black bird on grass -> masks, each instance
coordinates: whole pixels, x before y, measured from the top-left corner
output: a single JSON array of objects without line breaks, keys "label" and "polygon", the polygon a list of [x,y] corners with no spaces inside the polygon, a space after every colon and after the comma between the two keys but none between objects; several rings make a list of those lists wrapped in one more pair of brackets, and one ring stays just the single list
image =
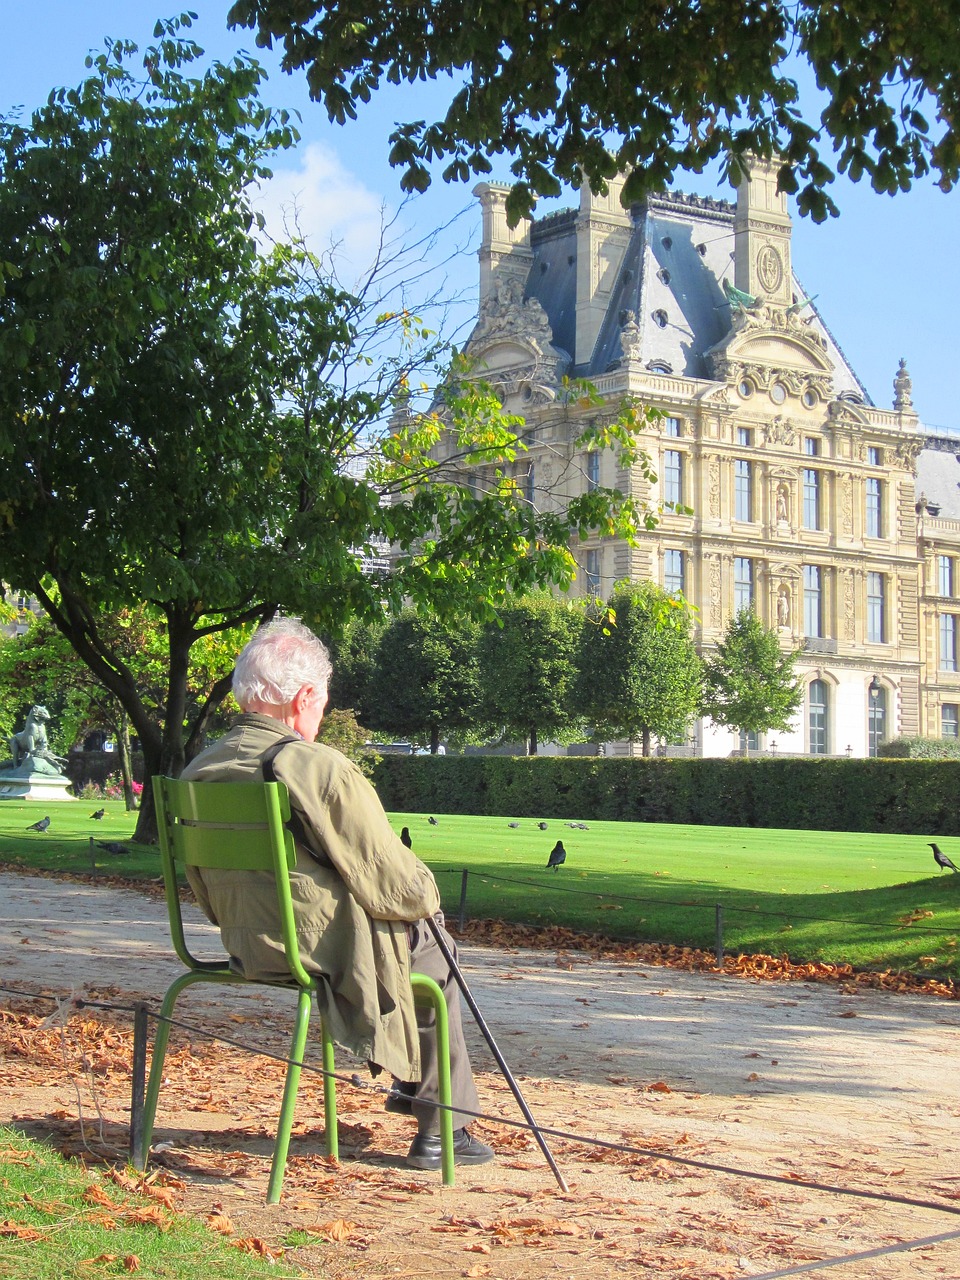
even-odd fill
[{"label": "black bird on grass", "polygon": [[432,816],[428,817],[429,825],[438,825],[438,822],[436,818]]},{"label": "black bird on grass", "polygon": [[546,866],[548,869],[552,867],[556,873],[559,868],[559,866],[565,862],[567,856],[562,841],[558,840],[549,855],[548,862]]},{"label": "black bird on grass", "polygon": [[46,832],[46,831],[50,825],[51,820],[49,816],[46,816],[37,822],[28,826],[25,830],[30,831],[36,831],[42,833]]},{"label": "black bird on grass", "polygon": [[101,808],[94,812],[89,815],[91,819],[98,820],[102,820],[105,815],[105,808]]},{"label": "black bird on grass", "polygon": [[545,831],[548,829],[548,825],[545,821],[541,821],[537,824],[540,831]]},{"label": "black bird on grass", "polygon": [[412,849],[412,840],[409,829],[405,825],[402,829],[399,837],[401,841],[408,849]]},{"label": "black bird on grass", "polygon": [[960,870],[947,855],[943,854],[936,843],[930,842],[930,847],[932,848],[935,861],[942,871],[948,868],[959,874]]},{"label": "black bird on grass", "polygon": [[519,822],[508,822],[508,827],[514,829],[519,828],[520,824]]},{"label": "black bird on grass", "polygon": [[115,856],[122,856],[130,852],[128,847],[118,842],[97,842],[97,847]]}]

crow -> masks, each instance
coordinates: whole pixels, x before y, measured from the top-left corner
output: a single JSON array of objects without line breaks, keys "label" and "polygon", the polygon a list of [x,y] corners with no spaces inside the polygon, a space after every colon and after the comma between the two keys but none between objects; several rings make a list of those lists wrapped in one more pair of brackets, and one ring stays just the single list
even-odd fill
[{"label": "crow", "polygon": [[42,817],[42,819],[26,828],[27,831],[36,831],[42,833],[46,832],[50,824],[51,820],[49,816]]},{"label": "crow", "polygon": [[948,868],[959,874],[960,870],[947,855],[943,854],[936,843],[930,842],[930,847],[932,848],[935,861],[942,871]]},{"label": "crow", "polygon": [[431,815],[428,819],[428,823],[434,826],[439,824],[436,818]]},{"label": "crow", "polygon": [[122,856],[130,852],[129,847],[117,842],[97,842],[97,847],[113,855]]},{"label": "crow", "polygon": [[412,849],[412,840],[409,829],[405,825],[402,829],[399,837],[401,841],[408,849]]},{"label": "crow", "polygon": [[566,858],[566,853],[562,841],[558,840],[549,855],[548,862],[545,867],[549,868],[552,867],[556,873],[561,864],[565,862]]},{"label": "crow", "polygon": [[537,824],[540,831],[545,831],[548,829],[548,825],[545,821],[541,821]]},{"label": "crow", "polygon": [[508,825],[509,828],[515,829],[519,828],[520,824],[519,822],[509,822]]},{"label": "crow", "polygon": [[89,815],[91,819],[102,820],[105,815],[105,808],[101,808],[94,812]]}]

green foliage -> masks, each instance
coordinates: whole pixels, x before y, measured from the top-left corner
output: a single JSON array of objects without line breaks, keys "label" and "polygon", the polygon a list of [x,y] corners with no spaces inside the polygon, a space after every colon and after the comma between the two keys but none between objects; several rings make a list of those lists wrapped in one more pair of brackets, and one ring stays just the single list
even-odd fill
[{"label": "green foliage", "polygon": [[960,815],[955,800],[960,788],[960,765],[953,761],[773,759],[691,759],[563,757],[387,757],[376,768],[374,778],[382,801],[389,810],[565,819],[686,823],[704,825],[940,835],[960,835]]},{"label": "green foliage", "polygon": [[[783,156],[780,189],[798,193],[798,207],[820,221],[837,209],[824,187],[835,177],[820,151],[834,149],[838,168],[856,181],[866,175],[877,192],[893,193],[932,171],[948,191],[960,175],[960,89],[955,72],[960,46],[954,11],[906,0],[895,6],[855,0],[841,6],[818,0],[791,7],[782,0],[682,0],[673,6],[624,6],[614,0],[593,0],[588,9],[558,0],[499,0],[469,15],[451,0],[420,6],[389,0],[372,10],[365,0],[234,0],[229,22],[257,28],[259,43],[284,42],[284,69],[304,68],[312,97],[322,101],[332,121],[351,120],[379,86],[452,76],[452,101],[437,120],[400,123],[391,137],[390,163],[402,169],[404,190],[423,191],[431,182],[430,163],[439,159],[445,181],[465,181],[491,173],[490,156],[509,154],[516,183],[507,207],[514,220],[530,212],[537,196],[552,197],[585,179],[596,192],[617,172],[629,172],[623,203],[668,186],[678,168],[697,172],[720,157],[735,180],[750,153]],[[809,64],[821,93],[812,99],[814,115],[802,110],[796,74],[788,60],[797,55]]]},{"label": "green foliage", "polygon": [[562,602],[544,593],[518,598],[500,610],[501,624],[486,627],[481,639],[480,653],[486,720],[502,728],[503,737],[527,740],[529,755],[536,755],[538,740],[571,741],[583,731],[573,709],[573,695],[577,677],[577,651],[583,612],[578,602]]},{"label": "green foliage", "polygon": [[681,740],[697,711],[700,699],[702,668],[691,637],[692,614],[683,598],[674,598],[653,583],[645,582],[617,588],[601,615],[588,616],[581,635],[577,708],[593,724],[596,737],[642,739],[644,756],[649,754],[651,734],[668,741]]},{"label": "green foliage", "polygon": [[443,735],[476,727],[482,698],[478,655],[479,625],[467,619],[442,620],[408,609],[391,622],[382,634],[367,691],[370,711],[369,723],[374,729],[428,744],[435,753]]},{"label": "green foliage", "polygon": [[[215,680],[195,713],[189,706],[187,675],[196,643],[272,616],[280,607],[335,635],[352,616],[379,617],[411,600],[441,614],[462,611],[489,618],[509,591],[570,583],[575,570],[568,548],[571,530],[610,522],[628,538],[653,517],[613,491],[563,516],[542,515],[510,489],[477,499],[452,471],[441,475],[429,449],[447,431],[460,460],[481,448],[496,466],[520,448],[516,423],[484,388],[450,381],[444,415],[415,415],[391,434],[386,418],[412,367],[438,353],[435,343],[410,313],[382,312],[339,288],[300,243],[261,250],[250,195],[274,153],[293,144],[297,133],[285,113],[273,114],[258,98],[262,69],[244,55],[192,77],[184,72],[203,52],[181,36],[189,17],[157,26],[158,43],[138,61],[134,45],[110,42],[79,89],[57,90],[27,124],[0,118],[0,577],[35,594],[79,657],[123,706],[143,746],[146,774],[177,773],[199,748],[229,685],[229,672]],[[100,623],[141,605],[167,623],[161,715],[144,699],[138,673]],[[402,352],[364,381],[370,340],[384,341],[391,331],[402,341]],[[387,542],[397,551],[390,567],[367,574],[364,557]],[[148,784],[138,834],[153,835],[152,799]],[[630,442],[630,414],[619,429]]]},{"label": "green foliage", "polygon": [[355,762],[366,775],[370,776],[381,757],[375,751],[366,748],[367,734],[360,726],[351,710],[327,709],[320,726],[317,741],[337,750]]},{"label": "green foliage", "polygon": [[960,741],[953,738],[900,737],[882,745],[882,755],[886,758],[894,758],[924,760],[953,760],[960,759]]},{"label": "green foliage", "polygon": [[717,723],[744,731],[758,733],[773,729],[787,730],[802,703],[803,689],[801,680],[795,675],[794,664],[799,651],[783,654],[777,632],[764,626],[752,608],[743,609],[731,620],[715,653],[705,664],[702,711]]},{"label": "green foliage", "polygon": [[371,678],[375,668],[378,648],[386,623],[379,620],[369,622],[358,617],[348,621],[338,637],[328,640],[333,664],[333,673],[330,686],[330,707],[353,710],[360,721],[369,726],[371,707],[368,691]]}]

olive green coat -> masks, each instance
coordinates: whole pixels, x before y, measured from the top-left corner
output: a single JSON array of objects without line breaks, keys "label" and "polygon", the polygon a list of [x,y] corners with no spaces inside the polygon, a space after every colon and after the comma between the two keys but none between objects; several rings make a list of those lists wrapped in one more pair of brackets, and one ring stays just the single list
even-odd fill
[{"label": "olive green coat", "polygon": [[[353,763],[334,749],[300,740],[285,746],[274,762],[276,777],[288,786],[292,808],[301,819],[309,846],[322,861],[298,843],[297,862],[290,879],[302,964],[320,980],[318,1006],[335,1041],[350,1052],[406,1081],[420,1079],[419,1041],[409,976],[410,965],[405,923],[427,918],[439,909],[439,893],[431,872],[395,836],[372,786]],[[190,880],[202,909],[219,928],[234,969],[255,981],[289,979],[281,938],[273,876],[257,872],[234,872],[191,869]],[[184,779],[200,781],[263,780],[260,761],[266,751],[293,731],[281,722],[264,715],[244,713],[222,738],[201,753],[183,772]]]}]

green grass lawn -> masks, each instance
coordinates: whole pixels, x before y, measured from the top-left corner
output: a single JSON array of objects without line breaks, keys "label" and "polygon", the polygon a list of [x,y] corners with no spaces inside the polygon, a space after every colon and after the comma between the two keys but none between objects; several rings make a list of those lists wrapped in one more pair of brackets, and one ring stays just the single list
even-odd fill
[{"label": "green grass lawn", "polygon": [[0,1273],[9,1280],[79,1280],[93,1276],[119,1276],[134,1273],[145,1280],[242,1280],[269,1275],[275,1280],[299,1274],[296,1268],[270,1258],[261,1258],[234,1246],[201,1222],[168,1210],[154,1199],[128,1194],[95,1171],[64,1159],[40,1143],[30,1141],[15,1130],[0,1127]]},{"label": "green grass lawn", "polygon": [[[938,873],[925,837],[599,822],[580,832],[552,819],[542,832],[534,819],[519,819],[516,830],[508,826],[509,819],[438,815],[436,827],[423,814],[391,814],[394,828],[410,827],[416,851],[436,872],[447,913],[456,920],[463,868],[468,870],[467,913],[470,918],[497,918],[536,925],[557,924],[626,940],[679,943],[714,948],[717,904],[723,905],[725,949],[789,955],[792,960],[847,961],[861,967],[896,967],[933,976],[960,977],[960,875]],[[0,861],[35,869],[146,877],[159,876],[157,852],[132,845],[128,856],[116,857],[94,847],[91,861],[90,836],[105,841],[128,841],[136,821],[118,802],[108,802],[102,823],[88,817],[99,803],[53,803],[40,812],[36,806],[9,801],[0,804]],[[559,837],[569,857],[557,873],[545,869],[548,853]],[[47,812],[52,820],[43,836],[24,829]],[[942,840],[940,846],[960,864],[960,841]]]}]

